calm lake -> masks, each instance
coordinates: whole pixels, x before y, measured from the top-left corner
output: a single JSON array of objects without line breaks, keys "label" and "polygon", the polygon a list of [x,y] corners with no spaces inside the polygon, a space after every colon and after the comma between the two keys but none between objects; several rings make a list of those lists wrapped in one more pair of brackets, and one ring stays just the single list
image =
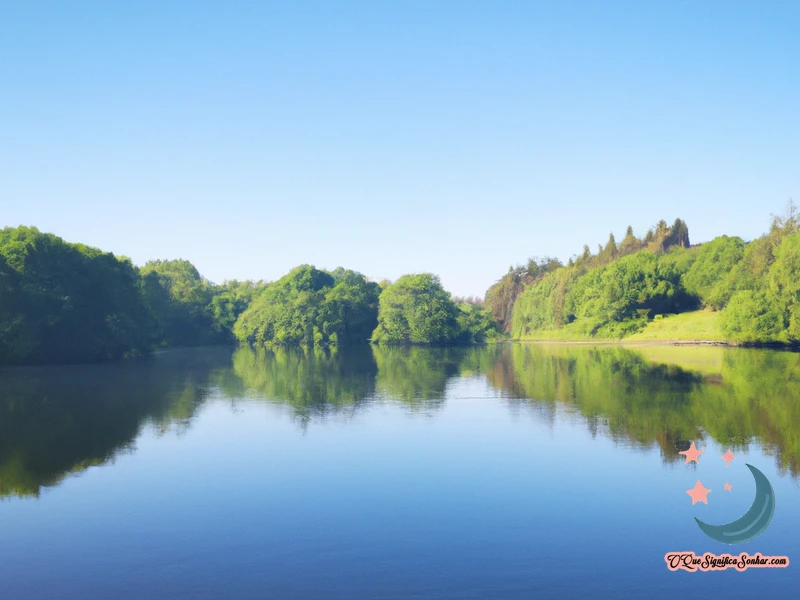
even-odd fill
[{"label": "calm lake", "polygon": [[[470,349],[364,348],[335,353],[291,351],[264,353],[223,348],[179,349],[137,361],[102,365],[0,369],[0,594],[6,599],[171,599],[194,598],[344,599],[718,598],[795,597],[800,578],[800,353],[709,347],[650,347],[502,345]],[[716,525],[735,521],[754,503],[756,484],[745,462],[761,469],[773,486],[777,505],[771,525],[752,542],[730,546],[705,537],[693,517]],[[789,568],[710,572],[668,571],[664,558],[668,551],[788,555]],[[709,489],[708,502],[693,505],[687,492],[699,480]],[[686,464],[682,454],[692,441],[704,452],[697,463]],[[736,457],[727,468],[721,456],[730,448]]]}]

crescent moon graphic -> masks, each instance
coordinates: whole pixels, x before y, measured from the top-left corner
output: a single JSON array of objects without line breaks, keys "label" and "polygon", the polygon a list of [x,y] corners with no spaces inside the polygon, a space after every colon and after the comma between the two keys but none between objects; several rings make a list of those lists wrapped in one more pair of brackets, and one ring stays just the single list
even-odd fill
[{"label": "crescent moon graphic", "polygon": [[735,544],[748,542],[762,533],[769,525],[774,514],[775,506],[775,494],[770,482],[762,472],[750,464],[746,464],[753,476],[756,484],[756,496],[749,510],[740,518],[730,523],[722,525],[710,525],[696,518],[695,519],[701,530],[712,539],[727,544]]}]

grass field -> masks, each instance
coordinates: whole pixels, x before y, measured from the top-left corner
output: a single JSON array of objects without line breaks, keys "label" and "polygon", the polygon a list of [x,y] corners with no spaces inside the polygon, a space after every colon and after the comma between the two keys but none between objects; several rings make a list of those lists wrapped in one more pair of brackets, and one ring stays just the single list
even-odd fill
[{"label": "grass field", "polygon": [[663,317],[650,321],[644,329],[632,335],[627,336],[619,340],[614,340],[592,337],[579,328],[577,323],[568,325],[558,330],[535,331],[520,341],[588,342],[687,342],[700,341],[721,342],[725,341],[720,326],[720,313],[707,310],[700,310]]},{"label": "grass field", "polygon": [[707,310],[700,310],[665,317],[651,321],[643,330],[625,338],[624,341],[725,341],[720,326],[720,313]]}]

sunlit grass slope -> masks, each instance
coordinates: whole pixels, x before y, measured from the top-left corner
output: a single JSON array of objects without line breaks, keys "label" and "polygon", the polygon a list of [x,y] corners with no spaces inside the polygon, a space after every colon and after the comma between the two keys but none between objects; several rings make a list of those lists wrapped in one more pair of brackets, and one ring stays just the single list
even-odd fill
[{"label": "sunlit grass slope", "polygon": [[705,310],[699,310],[668,316],[650,321],[644,329],[623,339],[633,341],[724,341],[720,323],[720,312]]},{"label": "sunlit grass slope", "polygon": [[622,337],[598,336],[591,335],[581,323],[572,323],[556,330],[546,330],[532,331],[526,336],[522,337],[520,341],[546,341],[577,342],[585,341],[602,342],[624,341],[641,342],[708,341],[721,342],[725,340],[721,330],[719,312],[707,310],[699,310],[684,313],[659,317],[647,323],[645,327],[636,333]]}]

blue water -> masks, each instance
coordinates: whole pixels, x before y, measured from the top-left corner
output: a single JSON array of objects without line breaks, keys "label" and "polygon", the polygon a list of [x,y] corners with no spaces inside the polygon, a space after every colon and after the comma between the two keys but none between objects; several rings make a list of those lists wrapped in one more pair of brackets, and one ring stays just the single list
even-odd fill
[{"label": "blue water", "polygon": [[[347,356],[298,358],[299,370],[274,355],[259,363],[265,381],[285,377],[286,385],[260,382],[224,349],[178,350],[135,364],[2,370],[0,385],[7,397],[1,418],[26,436],[13,443],[0,441],[0,490],[0,588],[4,599],[138,598],[417,599],[562,598],[793,598],[799,582],[796,563],[782,569],[692,573],[667,571],[663,555],[670,551],[787,555],[800,565],[800,492],[790,434],[800,430],[796,422],[784,423],[790,433],[770,439],[753,424],[764,415],[737,414],[733,430],[752,434],[732,446],[737,457],[728,468],[720,457],[731,443],[702,433],[712,424],[697,422],[701,463],[686,465],[657,442],[660,424],[646,424],[646,409],[632,423],[626,410],[588,410],[582,399],[528,398],[517,384],[498,385],[495,374],[509,351],[492,349],[426,362],[424,374],[376,355],[374,364],[340,379],[331,394],[315,380],[303,392],[275,394],[315,371],[332,380],[349,367]],[[759,538],[739,546],[725,546],[703,536],[693,517],[715,524],[734,520],[749,508],[756,488],[744,462],[757,466],[772,481],[778,503],[772,524]],[[787,382],[774,420],[799,414]],[[692,503],[686,492],[699,478],[711,491],[708,505]],[[113,441],[101,432],[110,419],[134,418],[135,428],[123,427]],[[705,386],[719,388],[718,376],[691,385],[702,403]],[[674,399],[680,413],[688,391],[677,390]],[[608,399],[630,391],[608,389]],[[556,359],[582,361],[581,354]]]}]

